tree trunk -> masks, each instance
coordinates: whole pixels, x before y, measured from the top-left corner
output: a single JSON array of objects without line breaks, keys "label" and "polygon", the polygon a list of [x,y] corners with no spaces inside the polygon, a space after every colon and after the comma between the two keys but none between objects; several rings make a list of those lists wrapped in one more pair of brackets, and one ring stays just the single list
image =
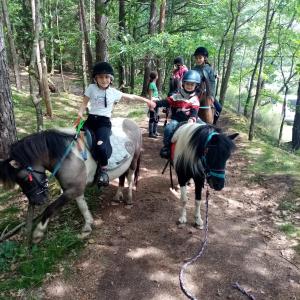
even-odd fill
[{"label": "tree trunk", "polygon": [[[164,70],[162,66],[163,64],[164,66],[164,60],[162,57],[158,57],[157,60],[157,68],[158,78],[156,84],[159,91],[163,90],[162,89],[162,83],[164,76]],[[166,0],[162,0],[161,3],[160,7],[160,11],[159,26],[158,33],[160,33],[164,32],[165,24],[166,5]]]},{"label": "tree trunk", "polygon": [[54,28],[53,30],[54,24],[54,19],[52,11],[52,0],[49,0],[49,9],[50,27],[50,48],[51,46],[50,53],[50,59],[51,63],[50,72],[51,75],[54,75],[55,67],[55,58],[54,51],[55,53],[54,46]]},{"label": "tree trunk", "polygon": [[13,33],[10,21],[6,0],[2,0],[2,6],[3,16],[7,31],[7,36],[9,44],[11,55],[13,66],[15,79],[16,85],[17,90],[21,90],[22,86],[21,87],[21,82],[19,66],[19,58],[16,49],[13,36]]},{"label": "tree trunk", "polygon": [[63,58],[61,42],[60,35],[59,19],[59,15],[58,6],[59,0],[57,0],[56,3],[56,22],[57,36],[59,48],[59,52],[60,70],[60,75],[62,80],[63,86],[63,91],[66,92],[66,87],[64,78],[63,67]]},{"label": "tree trunk", "polygon": [[42,76],[43,93],[45,105],[46,105],[46,110],[47,114],[51,119],[53,116],[52,104],[51,101],[49,88],[48,81],[48,76],[47,65],[45,48],[44,41],[42,38],[39,42],[39,47],[41,56]]},{"label": "tree trunk", "polygon": [[134,81],[135,77],[135,63],[133,58],[131,58],[130,73],[130,89],[131,93],[134,93],[135,79]]},{"label": "tree trunk", "polygon": [[239,85],[239,95],[238,106],[237,111],[239,115],[241,112],[241,97],[242,81],[242,75],[244,60],[245,58],[246,46],[244,46],[243,54],[242,57],[240,67]]},{"label": "tree trunk", "polygon": [[17,139],[15,121],[13,109],[13,104],[10,86],[9,75],[6,56],[4,38],[3,27],[3,23],[2,18],[0,13],[0,84],[1,88],[0,97],[0,150],[0,159],[4,159],[8,158],[10,147]]},{"label": "tree trunk", "polygon": [[268,0],[267,5],[266,21],[262,43],[262,47],[260,63],[256,91],[255,97],[253,105],[251,119],[249,131],[249,135],[248,137],[250,141],[252,141],[254,136],[255,117],[256,109],[256,108],[260,95],[262,78],[262,74],[264,62],[264,57],[266,44],[268,32],[269,25],[269,20],[270,10],[271,0]]},{"label": "tree trunk", "polygon": [[108,30],[107,26],[108,22],[107,12],[107,8],[109,1],[105,0],[95,0],[95,18],[96,40],[96,60],[99,61],[108,61]]},{"label": "tree trunk", "polygon": [[83,23],[82,16],[80,12],[80,6],[79,8],[80,22],[81,40],[82,40],[81,47],[81,63],[82,67],[83,85],[83,90],[84,92],[88,85],[88,84],[86,68],[87,68],[86,55],[86,50],[84,36],[83,27]]},{"label": "tree trunk", "polygon": [[[125,0],[119,0],[119,28],[118,39],[122,45],[123,37],[124,33],[125,35]],[[125,57],[124,53],[120,53],[118,66],[119,72],[119,85],[120,87],[124,87],[126,85],[125,68]]]},{"label": "tree trunk", "polygon": [[39,18],[40,18],[39,13],[35,13],[40,11],[40,4],[38,0],[35,3],[35,0],[31,0],[32,15],[33,27],[33,35],[34,37],[32,46],[32,50],[29,68],[28,69],[29,75],[29,79],[30,93],[31,99],[36,110],[37,124],[37,130],[38,132],[42,130],[43,128],[43,120],[41,104],[41,99],[38,99],[35,94],[35,83],[34,85],[35,80],[38,81],[38,76],[36,75],[35,68],[37,57],[37,53],[39,53],[39,51],[37,51],[39,38],[40,30],[39,26],[41,25]]},{"label": "tree trunk", "polygon": [[248,111],[250,104],[252,96],[252,90],[254,86],[254,81],[259,63],[261,59],[261,52],[262,44],[260,44],[258,49],[257,52],[256,61],[252,73],[248,89],[248,95],[245,103],[244,112],[244,116],[247,117],[248,115]]},{"label": "tree trunk", "polygon": [[[156,27],[157,6],[156,0],[151,0],[150,9],[150,16],[149,21],[148,34],[150,35],[154,35]],[[145,96],[147,95],[148,85],[148,83],[150,72],[151,57],[148,55],[146,55],[144,59],[144,77],[143,84],[142,95]]]},{"label": "tree trunk", "polygon": [[[234,16],[231,14],[232,17],[231,18],[226,29],[225,30],[222,37],[220,45],[218,52],[217,61],[217,70],[219,76],[221,73],[221,52],[223,47],[225,43],[226,37],[228,34],[232,24],[234,20]],[[220,80],[217,80],[216,89],[216,94],[215,92],[216,97],[217,97],[219,90],[219,84]],[[222,72],[222,78],[224,77],[223,70]],[[232,6],[232,1],[231,3],[231,8]],[[225,57],[225,54],[224,55]]]},{"label": "tree trunk", "polygon": [[279,146],[281,142],[283,129],[285,117],[286,117],[286,113],[287,97],[288,91],[288,87],[286,84],[285,89],[284,101],[282,107],[282,116],[279,132],[278,142],[278,146]]},{"label": "tree trunk", "polygon": [[82,20],[83,29],[85,44],[86,51],[85,51],[87,55],[87,60],[89,75],[90,81],[91,83],[93,79],[92,74],[93,64],[93,60],[92,51],[89,42],[89,38],[86,23],[85,12],[84,5],[84,1],[82,0],[80,0],[80,13]]},{"label": "tree trunk", "polygon": [[224,105],[225,98],[227,90],[232,67],[235,50],[235,47],[238,29],[239,23],[239,18],[241,11],[241,0],[239,0],[237,4],[237,10],[236,14],[234,18],[234,24],[233,35],[231,40],[231,44],[230,48],[228,61],[227,64],[226,71],[221,84],[220,95],[219,99],[221,104]]},{"label": "tree trunk", "polygon": [[298,86],[297,99],[296,106],[296,110],[294,122],[293,126],[292,139],[292,146],[294,150],[298,150],[300,147],[300,81],[299,79]]}]

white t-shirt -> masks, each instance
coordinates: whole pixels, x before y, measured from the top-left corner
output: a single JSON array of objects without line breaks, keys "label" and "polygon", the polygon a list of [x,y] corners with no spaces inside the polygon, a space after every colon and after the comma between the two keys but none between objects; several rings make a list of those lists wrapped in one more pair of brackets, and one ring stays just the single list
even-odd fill
[{"label": "white t-shirt", "polygon": [[[110,118],[111,116],[114,103],[115,103],[119,102],[122,97],[122,92],[117,90],[117,89],[110,87],[109,87],[105,90],[101,89],[95,84],[90,84],[86,90],[85,91],[84,95],[88,97],[89,99],[90,106],[89,107],[89,113],[95,115],[104,116]],[[105,107],[105,98],[106,96],[107,107]]]}]

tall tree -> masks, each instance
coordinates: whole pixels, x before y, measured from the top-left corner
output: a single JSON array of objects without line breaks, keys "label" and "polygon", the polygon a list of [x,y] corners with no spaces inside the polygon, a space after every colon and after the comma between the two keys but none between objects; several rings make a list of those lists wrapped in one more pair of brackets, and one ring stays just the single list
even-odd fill
[{"label": "tall tree", "polygon": [[225,74],[223,74],[222,79],[221,87],[220,91],[220,95],[219,99],[221,104],[224,105],[225,98],[228,86],[229,80],[231,73],[233,62],[235,51],[237,35],[239,27],[239,20],[243,5],[241,0],[237,0],[237,5],[236,12],[234,12],[233,7],[233,5],[231,5],[231,11],[232,17],[234,20],[234,25],[229,53]]},{"label": "tall tree", "polygon": [[36,111],[37,125],[37,132],[41,131],[43,128],[43,119],[41,103],[41,99],[37,98],[35,92],[36,94],[35,82],[38,81],[38,77],[36,74],[35,69],[37,61],[37,56],[39,52],[39,37],[41,29],[40,28],[41,24],[40,19],[40,1],[31,0],[32,13],[33,29],[33,35],[32,48],[29,67],[28,70],[29,76],[30,96]]},{"label": "tall tree", "polygon": [[[157,7],[157,0],[151,0],[150,5],[150,13],[148,30],[148,34],[151,36],[155,34],[156,27]],[[151,57],[149,53],[145,55],[144,62],[144,76],[142,94],[144,96],[146,96],[148,88],[148,81],[150,73],[151,63]]]},{"label": "tall tree", "polygon": [[108,20],[107,11],[109,0],[95,0],[95,18],[96,40],[96,60],[99,61],[108,61]]},{"label": "tall tree", "polygon": [[[125,34],[125,0],[119,0],[119,28],[118,39],[122,45],[122,43],[124,34]],[[119,73],[119,86],[124,86],[126,85],[125,68],[125,56],[122,50],[119,56],[119,61],[118,65]]]},{"label": "tall tree", "polygon": [[255,119],[256,107],[258,103],[260,95],[261,89],[262,75],[264,63],[264,58],[266,45],[268,34],[269,24],[270,26],[269,20],[270,12],[271,0],[267,0],[267,8],[265,25],[264,32],[262,40],[262,44],[261,57],[259,67],[258,78],[257,82],[256,91],[252,112],[250,124],[249,133],[248,137],[250,141],[253,140],[254,134]]},{"label": "tall tree", "polygon": [[8,157],[10,147],[17,139],[15,122],[13,108],[13,104],[10,86],[8,67],[7,64],[5,47],[3,29],[3,21],[0,13],[0,84],[1,88],[0,97],[0,142],[0,159],[4,159]]},{"label": "tall tree", "polygon": [[[164,77],[164,72],[162,66],[164,65],[164,61],[163,57],[158,57],[157,62],[157,67],[158,79],[156,84],[159,91],[163,90],[162,89],[162,81]],[[160,13],[159,22],[158,33],[160,33],[164,32],[165,28],[165,24],[166,6],[166,0],[162,0],[160,6]]]},{"label": "tall tree", "polygon": [[7,37],[9,44],[14,72],[15,80],[16,84],[16,88],[19,90],[22,88],[21,83],[20,73],[19,66],[19,58],[16,49],[13,34],[8,11],[7,6],[6,0],[2,0],[2,6],[3,16],[6,27],[7,33]]},{"label": "tall tree", "polygon": [[84,2],[83,0],[79,0],[80,8],[79,10],[80,18],[82,21],[82,27],[84,36],[85,44],[86,51],[85,51],[87,59],[87,63],[89,72],[89,76],[91,82],[92,81],[92,77],[93,59],[91,47],[89,41],[89,37],[87,28],[86,23],[85,11]]},{"label": "tall tree", "polygon": [[296,110],[294,122],[293,126],[292,139],[292,146],[294,150],[298,150],[300,147],[300,80],[299,78],[298,85],[297,99],[296,106]]}]

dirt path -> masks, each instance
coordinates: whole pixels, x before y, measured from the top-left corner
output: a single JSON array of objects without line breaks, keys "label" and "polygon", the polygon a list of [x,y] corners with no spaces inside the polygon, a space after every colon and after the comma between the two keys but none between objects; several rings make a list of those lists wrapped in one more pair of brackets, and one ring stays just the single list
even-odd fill
[{"label": "dirt path", "polygon": [[[144,133],[144,151],[138,191],[134,194],[135,204],[130,210],[123,205],[111,206],[110,201],[116,190],[116,183],[107,188],[102,196],[102,205],[93,212],[97,225],[81,255],[71,268],[67,276],[57,274],[46,282],[39,291],[40,299],[61,299],[142,300],[173,300],[187,299],[180,289],[178,275],[184,260],[195,254],[201,245],[204,235],[204,231],[194,229],[190,223],[183,228],[178,228],[175,224],[178,218],[180,205],[178,195],[170,191],[168,174],[160,175],[165,162],[157,156],[161,145],[161,138],[156,141],[147,137],[146,130],[146,122],[141,123]],[[259,185],[250,181],[245,169],[248,162],[242,155],[240,149],[246,145],[244,136],[237,139],[238,149],[227,166],[228,186],[221,192],[211,191],[209,202],[209,230],[208,245],[202,258],[187,269],[185,285],[200,299],[249,299],[244,295],[232,288],[232,284],[237,282],[258,299],[300,299],[300,261],[292,251],[292,242],[277,230],[275,225],[278,213],[276,209],[280,200],[287,191],[289,185],[280,178],[270,178]],[[190,188],[190,199],[188,209],[188,218],[192,223],[193,207],[193,189]],[[204,218],[204,200],[201,213]]]}]

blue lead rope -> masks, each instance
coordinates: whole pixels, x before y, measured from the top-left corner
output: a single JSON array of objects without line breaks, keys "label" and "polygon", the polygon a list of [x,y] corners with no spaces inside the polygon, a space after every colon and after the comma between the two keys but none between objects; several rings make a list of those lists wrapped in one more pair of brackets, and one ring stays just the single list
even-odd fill
[{"label": "blue lead rope", "polygon": [[69,145],[67,147],[65,151],[63,156],[61,158],[55,165],[52,173],[50,176],[50,178],[55,177],[56,174],[60,168],[62,164],[62,163],[69,154],[73,147],[75,142],[77,141],[80,131],[81,130],[83,126],[85,121],[84,120],[80,120],[80,122],[78,126],[77,125],[76,133],[73,138],[73,139]]}]

